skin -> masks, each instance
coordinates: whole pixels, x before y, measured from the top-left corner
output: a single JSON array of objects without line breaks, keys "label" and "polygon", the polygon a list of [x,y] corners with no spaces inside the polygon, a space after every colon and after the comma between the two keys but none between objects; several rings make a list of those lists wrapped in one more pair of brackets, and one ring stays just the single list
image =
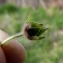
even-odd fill
[{"label": "skin", "polygon": [[0,63],[6,63],[6,61],[4,53],[1,47],[0,48]]},{"label": "skin", "polygon": [[[0,46],[0,63],[23,63],[25,59],[25,50],[23,46],[17,41],[16,40],[12,40],[6,43],[2,46]],[[3,41],[7,38],[9,37],[9,35],[1,30],[0,31],[0,45],[2,42]]]}]

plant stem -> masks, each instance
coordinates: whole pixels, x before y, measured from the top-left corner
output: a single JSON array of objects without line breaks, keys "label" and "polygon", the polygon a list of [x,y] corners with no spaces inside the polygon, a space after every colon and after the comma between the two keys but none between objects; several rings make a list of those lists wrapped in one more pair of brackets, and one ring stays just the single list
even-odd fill
[{"label": "plant stem", "polygon": [[2,46],[7,42],[11,40],[12,39],[22,36],[23,36],[23,33],[21,33],[11,36],[3,41],[1,45]]}]

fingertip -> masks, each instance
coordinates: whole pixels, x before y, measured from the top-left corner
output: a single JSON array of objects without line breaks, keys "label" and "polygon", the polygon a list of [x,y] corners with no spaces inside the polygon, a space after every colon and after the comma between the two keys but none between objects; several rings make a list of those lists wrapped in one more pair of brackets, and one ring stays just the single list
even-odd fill
[{"label": "fingertip", "polygon": [[[23,63],[25,59],[25,49],[19,42],[15,40],[12,40],[6,43],[2,46],[1,47],[5,55],[7,63]],[[9,35],[3,31],[1,29],[0,31],[0,35],[1,39],[0,37],[0,42],[1,44],[3,40],[4,41],[7,37],[8,39]]]}]

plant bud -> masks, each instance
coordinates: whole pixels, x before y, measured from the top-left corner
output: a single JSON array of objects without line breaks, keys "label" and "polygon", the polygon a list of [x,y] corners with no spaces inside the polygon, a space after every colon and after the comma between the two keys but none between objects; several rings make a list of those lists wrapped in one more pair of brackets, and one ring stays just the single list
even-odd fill
[{"label": "plant bud", "polygon": [[24,35],[30,40],[36,40],[43,39],[45,37],[41,37],[41,33],[42,35],[47,29],[48,28],[44,28],[43,25],[44,24],[40,24],[35,22],[27,22],[24,24],[23,31]]}]

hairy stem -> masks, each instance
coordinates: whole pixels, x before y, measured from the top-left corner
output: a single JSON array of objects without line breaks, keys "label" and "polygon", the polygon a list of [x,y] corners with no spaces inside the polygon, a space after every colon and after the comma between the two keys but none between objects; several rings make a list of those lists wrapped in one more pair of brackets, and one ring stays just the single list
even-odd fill
[{"label": "hairy stem", "polygon": [[18,34],[11,36],[3,41],[1,45],[2,46],[7,42],[13,39],[18,37],[23,36],[23,33],[19,33],[21,34]]}]

